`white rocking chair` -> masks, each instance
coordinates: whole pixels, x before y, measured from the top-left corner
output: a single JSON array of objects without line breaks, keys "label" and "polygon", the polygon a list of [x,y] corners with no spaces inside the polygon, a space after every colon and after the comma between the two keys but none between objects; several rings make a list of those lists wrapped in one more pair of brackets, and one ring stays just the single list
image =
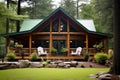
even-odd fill
[{"label": "white rocking chair", "polygon": [[38,47],[37,49],[38,51],[38,55],[47,55],[47,51],[46,50],[44,51],[42,47]]},{"label": "white rocking chair", "polygon": [[82,50],[81,46],[80,48],[79,46],[76,50],[76,52],[72,51],[71,50],[71,55],[78,55],[79,56],[81,54]]}]

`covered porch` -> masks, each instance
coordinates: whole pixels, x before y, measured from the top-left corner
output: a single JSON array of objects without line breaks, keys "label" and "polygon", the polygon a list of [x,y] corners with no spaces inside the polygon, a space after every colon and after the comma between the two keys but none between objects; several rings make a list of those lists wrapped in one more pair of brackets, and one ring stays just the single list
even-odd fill
[{"label": "covered porch", "polygon": [[[92,55],[93,57],[96,52],[97,54],[97,51],[95,47],[94,49],[94,45],[97,43],[95,42],[100,43],[101,41],[102,45],[102,51],[107,53],[108,49],[108,38],[107,38],[103,36],[97,36],[85,33],[76,32],[72,33],[74,32],[69,32],[69,34],[66,32],[62,32],[58,34],[58,32],[50,32],[52,33],[44,32],[38,32],[40,33],[36,32],[38,33],[27,34],[25,35],[15,36],[11,38],[9,36],[8,41],[9,39],[8,46],[8,50],[15,50],[15,53],[18,58],[20,58],[20,54],[21,55],[14,46],[11,46],[11,42],[12,40],[14,45],[16,41],[17,42],[20,42],[23,46],[22,50],[24,51],[24,54],[26,58],[29,58],[31,53],[32,54],[35,50],[37,53],[37,47],[41,46],[42,48],[43,46],[44,51],[47,51],[47,55],[45,56],[41,55],[40,57],[39,55],[39,58],[42,57],[46,58],[49,57],[49,59],[79,59],[83,58],[83,53],[88,52],[92,58]],[[56,53],[56,55],[54,55],[52,51],[52,47],[54,47],[58,49],[61,49],[61,47],[66,47],[68,50],[69,51],[65,54],[64,54],[60,52]],[[77,47],[82,47],[82,51],[80,56],[75,56],[71,55],[72,50],[73,51],[75,52]]]}]

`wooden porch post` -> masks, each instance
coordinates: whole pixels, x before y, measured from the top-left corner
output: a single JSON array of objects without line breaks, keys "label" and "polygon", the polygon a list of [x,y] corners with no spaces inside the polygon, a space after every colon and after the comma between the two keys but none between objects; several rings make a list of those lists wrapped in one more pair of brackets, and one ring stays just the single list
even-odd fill
[{"label": "wooden porch post", "polygon": [[52,46],[52,19],[50,19],[50,38],[49,51],[49,56],[51,56]]},{"label": "wooden porch post", "polygon": [[102,43],[103,49],[104,47],[104,40],[103,38]]},{"label": "wooden porch post", "polygon": [[10,49],[10,38],[7,38],[7,54]]},{"label": "wooden porch post", "polygon": [[86,33],[86,50],[88,53],[88,33]]},{"label": "wooden porch post", "polygon": [[108,37],[106,40],[106,53],[108,53]]},{"label": "wooden porch post", "polygon": [[32,35],[29,35],[29,52],[31,55],[32,43]]},{"label": "wooden porch post", "polygon": [[67,23],[67,33],[68,31],[67,38],[67,42],[68,54],[67,56],[70,56],[70,23],[68,18]]},{"label": "wooden porch post", "polygon": [[60,24],[61,20],[59,17],[59,20],[58,31],[60,34],[60,30],[61,22]]}]

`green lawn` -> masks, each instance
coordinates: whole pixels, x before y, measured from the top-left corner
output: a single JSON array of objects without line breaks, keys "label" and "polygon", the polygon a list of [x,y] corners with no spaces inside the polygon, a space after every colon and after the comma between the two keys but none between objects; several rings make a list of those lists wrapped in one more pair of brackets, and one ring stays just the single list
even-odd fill
[{"label": "green lawn", "polygon": [[97,73],[101,71],[106,71],[106,72],[110,69],[106,68],[72,68],[68,69],[52,68],[25,68],[21,69],[12,69],[4,70],[0,70],[0,80],[94,80],[96,79],[91,79],[89,78],[89,74],[93,74]]}]

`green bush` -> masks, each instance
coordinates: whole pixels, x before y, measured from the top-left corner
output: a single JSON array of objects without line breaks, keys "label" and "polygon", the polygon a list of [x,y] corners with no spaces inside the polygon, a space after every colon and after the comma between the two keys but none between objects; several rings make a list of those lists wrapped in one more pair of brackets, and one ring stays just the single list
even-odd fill
[{"label": "green bush", "polygon": [[34,52],[30,55],[30,59],[33,61],[37,60],[38,56],[36,52]]},{"label": "green bush", "polygon": [[53,53],[57,53],[57,49],[53,47],[52,50]]},{"label": "green bush", "polygon": [[95,56],[94,57],[96,62],[100,64],[105,64],[106,62],[107,59],[108,61],[108,55],[106,53],[100,52],[98,54],[97,52]]},{"label": "green bush", "polygon": [[86,61],[88,61],[89,57],[89,53],[88,52],[84,52],[86,53],[83,53],[84,59]]},{"label": "green bush", "polygon": [[61,50],[62,53],[65,53],[69,50],[66,48],[62,47]]},{"label": "green bush", "polygon": [[10,50],[12,51],[9,51],[7,55],[6,56],[6,57],[8,61],[15,60],[16,56],[14,52],[15,51]]}]

